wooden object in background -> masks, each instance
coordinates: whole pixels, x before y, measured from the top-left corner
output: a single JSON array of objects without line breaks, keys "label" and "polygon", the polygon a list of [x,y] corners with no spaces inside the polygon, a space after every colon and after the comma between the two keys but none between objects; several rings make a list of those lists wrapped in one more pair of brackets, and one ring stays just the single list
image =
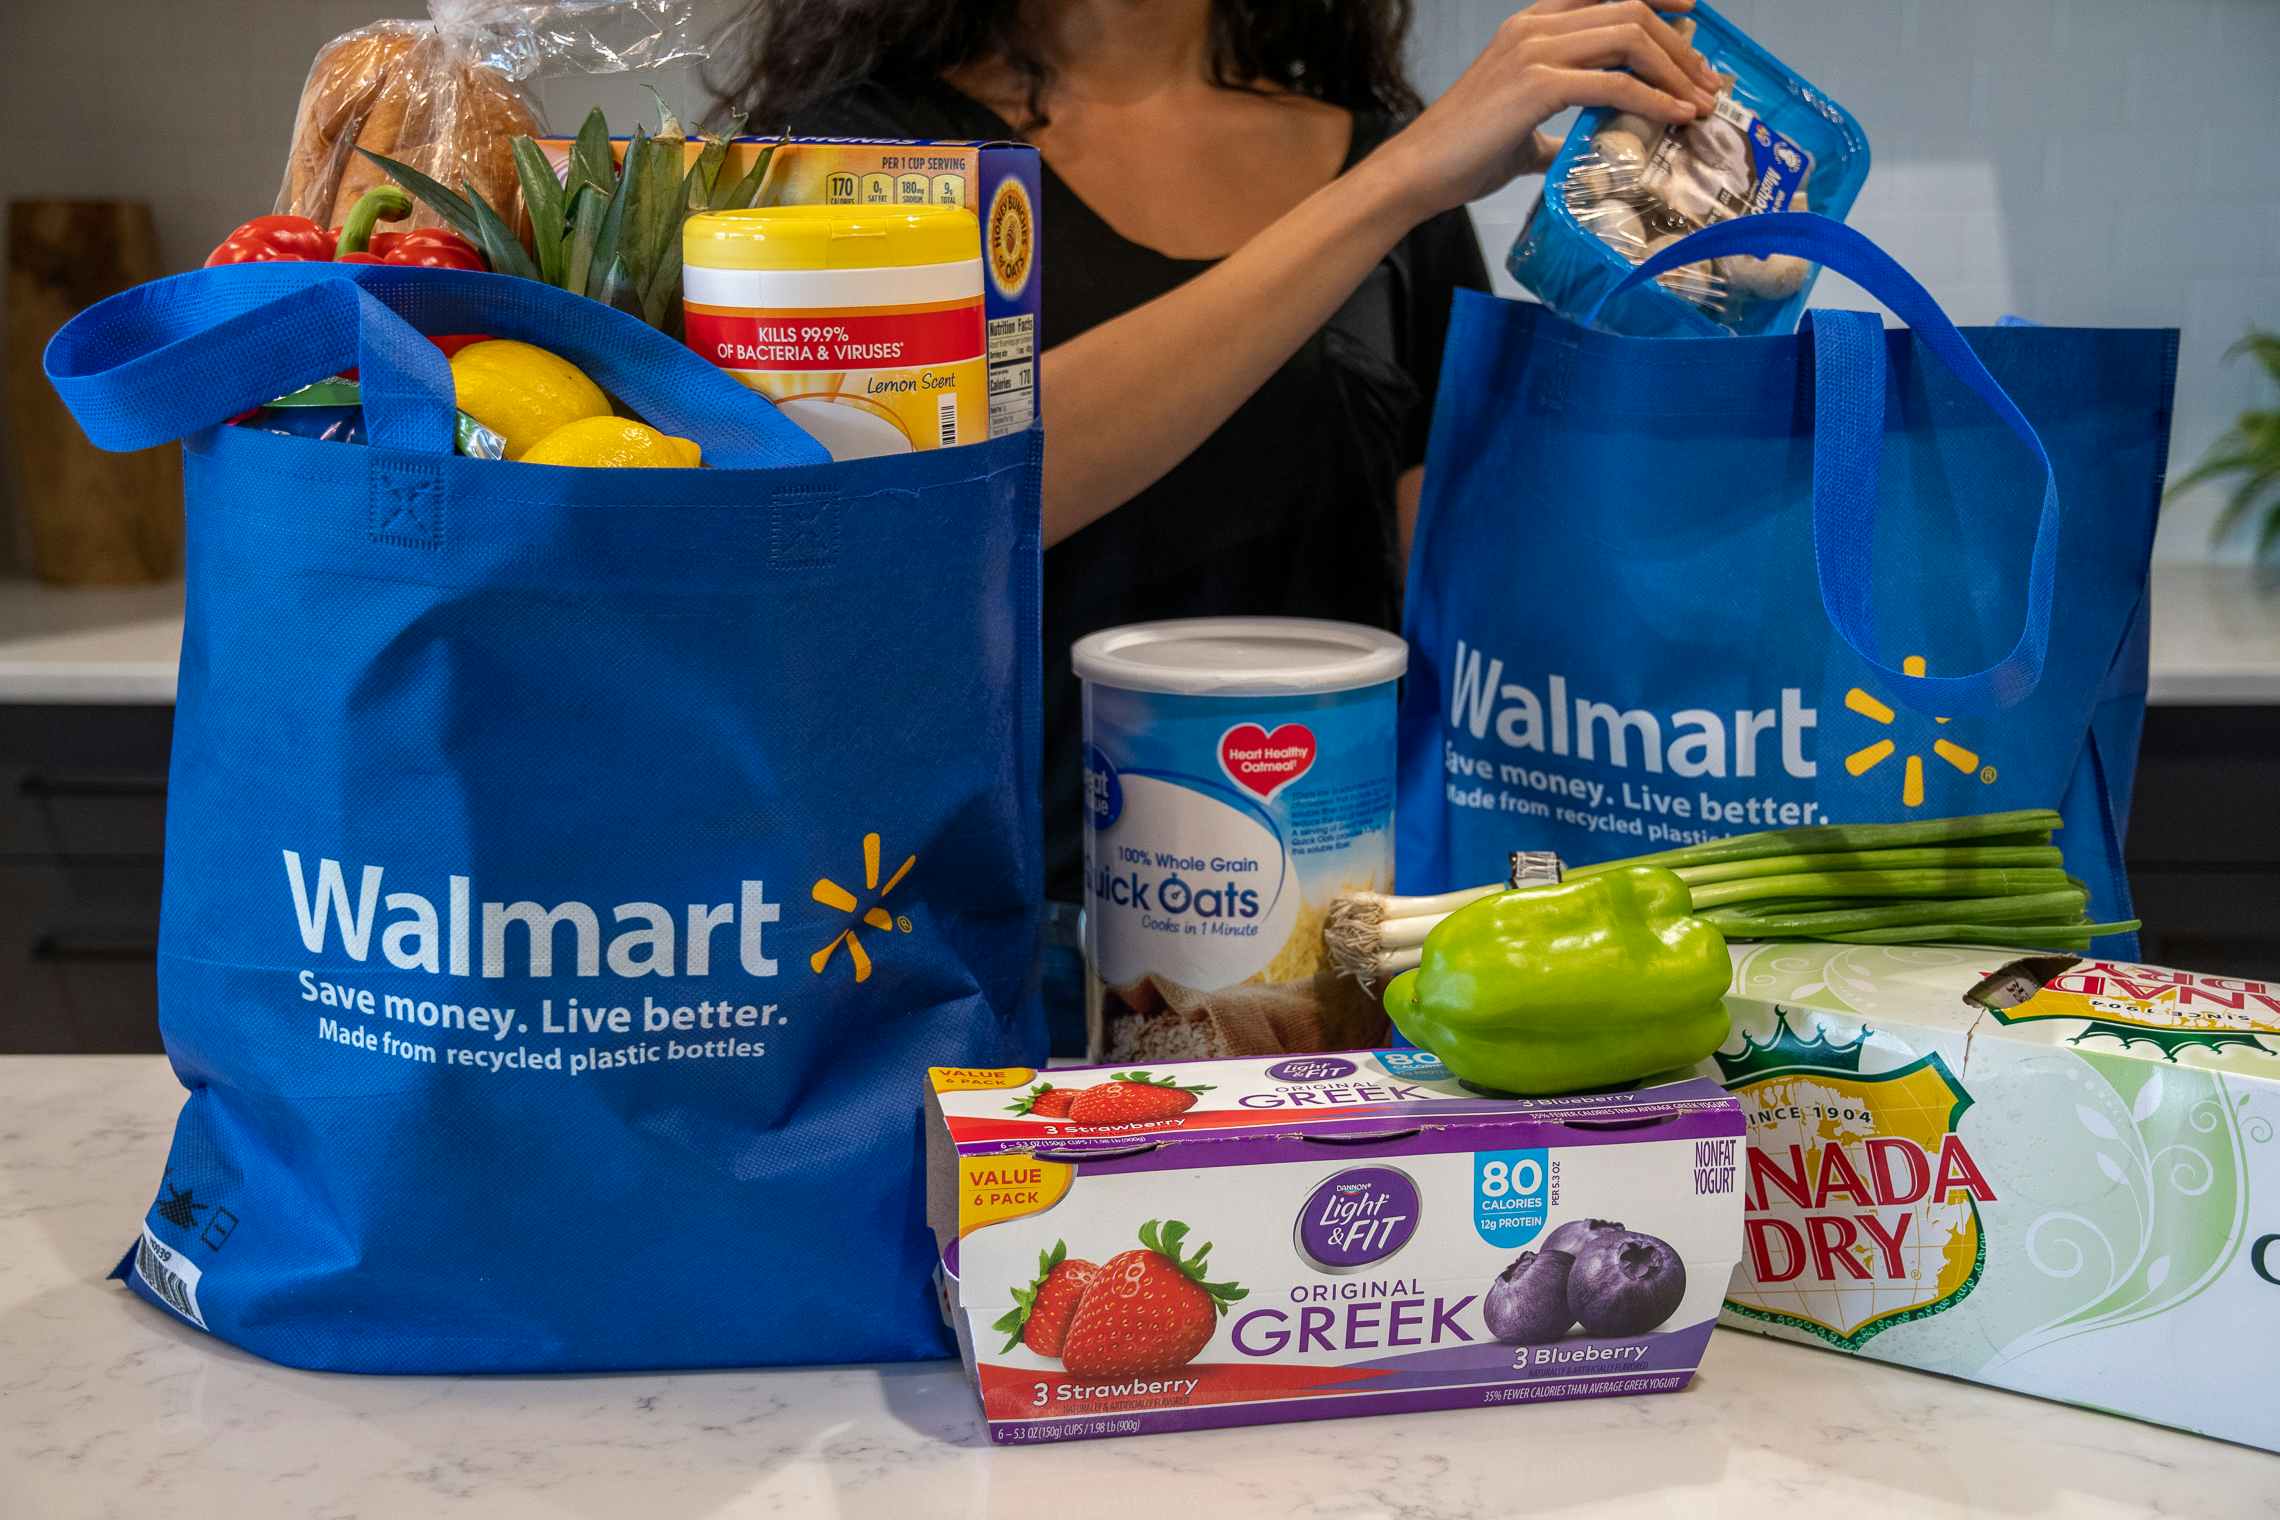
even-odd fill
[{"label": "wooden object in background", "polygon": [[180,452],[172,444],[130,454],[103,453],[88,442],[42,375],[41,355],[49,339],[71,316],[102,298],[164,273],[150,207],[141,202],[18,200],[9,203],[6,338],[8,439],[28,567],[45,580],[67,584],[116,584],[170,579],[180,573],[182,545]]}]

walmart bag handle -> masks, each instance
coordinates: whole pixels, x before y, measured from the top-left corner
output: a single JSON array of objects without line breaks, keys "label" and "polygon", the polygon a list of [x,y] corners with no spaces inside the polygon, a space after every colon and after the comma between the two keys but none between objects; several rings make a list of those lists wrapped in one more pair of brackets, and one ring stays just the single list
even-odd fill
[{"label": "walmart bag handle", "polygon": [[132,288],[77,313],[52,339],[44,356],[47,376],[94,444],[109,450],[139,449],[183,438],[354,365],[359,371],[367,437],[376,449],[447,455],[454,448],[455,394],[448,362],[422,334],[478,333],[536,343],[577,364],[606,390],[663,432],[695,439],[711,466],[760,469],[828,463],[829,453],[763,397],[638,318],[536,281],[480,272],[374,265],[279,261],[198,270]]},{"label": "walmart bag handle", "polygon": [[1815,415],[1813,513],[1816,568],[1824,610],[1846,646],[1876,671],[1905,706],[1923,713],[1988,716],[2025,699],[2039,684],[2050,639],[2061,514],[2055,468],[2036,431],[1927,290],[1870,239],[1831,218],[1811,213],[1783,212],[1741,217],[1714,224],[1667,246],[1632,270],[1599,305],[1673,268],[1728,254],[1787,254],[1812,260],[1851,279],[1902,319],[1927,351],[1984,401],[2031,450],[2043,473],[2042,501],[2022,588],[2022,627],[2010,651],[1982,670],[1951,676],[1910,675],[1886,661],[1874,627],[1872,587],[1887,379],[1884,326],[1876,314],[1825,310],[1808,313],[1803,331],[1814,358]]}]

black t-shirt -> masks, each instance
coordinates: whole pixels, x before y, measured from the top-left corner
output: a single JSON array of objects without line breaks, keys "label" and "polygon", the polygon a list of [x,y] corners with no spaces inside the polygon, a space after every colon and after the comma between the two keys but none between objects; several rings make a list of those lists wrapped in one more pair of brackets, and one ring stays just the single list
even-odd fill
[{"label": "black t-shirt", "polygon": [[[1132,622],[1205,615],[1306,615],[1398,629],[1401,588],[1394,481],[1422,460],[1453,291],[1487,288],[1487,272],[1468,216],[1460,209],[1423,222],[1387,255],[1336,315],[1194,452],[1137,496],[1044,553],[1044,811],[1048,894],[1074,902],[1082,895],[1081,697],[1068,657],[1073,641],[1092,631]],[[1039,229],[1041,352],[1177,288],[1213,261],[1172,258],[1121,237],[1045,165]],[[944,82],[905,91],[867,83],[810,108],[790,124],[795,134],[887,138],[1001,139],[1015,135],[999,115]],[[1346,168],[1377,147],[1399,124],[1378,113],[1356,113]]]}]

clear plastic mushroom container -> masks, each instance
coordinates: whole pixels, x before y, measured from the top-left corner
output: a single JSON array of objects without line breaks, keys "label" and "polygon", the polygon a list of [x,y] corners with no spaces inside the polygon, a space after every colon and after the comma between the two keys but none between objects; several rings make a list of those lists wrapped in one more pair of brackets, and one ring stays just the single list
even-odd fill
[{"label": "clear plastic mushroom container", "polygon": [[1508,261],[1513,276],[1561,314],[1613,331],[1646,336],[1778,333],[1795,329],[1816,267],[1794,255],[1727,256],[1664,272],[1654,284],[1606,299],[1629,269],[1691,232],[1732,217],[1765,212],[1810,211],[1843,220],[1865,179],[1870,158],[1865,135],[1847,112],[1703,3],[1671,22],[1727,81],[1709,116],[1677,128],[1602,107],[1582,113],[1547,175],[1544,192]]}]

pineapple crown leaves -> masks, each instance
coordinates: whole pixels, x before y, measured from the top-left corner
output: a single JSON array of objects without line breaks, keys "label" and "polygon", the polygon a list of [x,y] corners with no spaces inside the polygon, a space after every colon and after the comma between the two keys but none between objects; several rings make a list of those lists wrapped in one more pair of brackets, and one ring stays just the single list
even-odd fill
[{"label": "pineapple crown leaves", "polygon": [[1022,1343],[1027,1323],[1034,1309],[1035,1301],[1054,1269],[1066,1260],[1065,1241],[1057,1240],[1049,1250],[1040,1250],[1037,1275],[1027,1288],[1016,1287],[1011,1290],[1016,1306],[993,1322],[992,1329],[1008,1334],[1008,1338],[1000,1353],[1011,1352]]},{"label": "pineapple crown leaves", "polygon": [[1156,1087],[1192,1093],[1200,1093],[1213,1090],[1212,1084],[1180,1084],[1168,1075],[1158,1076],[1143,1070],[1113,1072],[1108,1080],[1136,1085]]},{"label": "pineapple crown leaves", "polygon": [[[766,199],[768,170],[790,133],[761,147],[749,172],[732,182],[722,173],[729,142],[745,126],[742,115],[732,116],[718,136],[690,138],[661,96],[657,132],[635,129],[620,160],[614,153],[606,117],[598,107],[588,114],[558,174],[534,139],[522,135],[511,142],[522,206],[530,225],[528,246],[516,231],[515,206],[494,207],[465,182],[455,191],[407,165],[360,148],[360,152],[483,253],[494,271],[541,281],[631,312],[658,329],[679,336],[683,224],[689,215],[708,210],[749,209]],[[701,143],[693,161],[684,166],[685,143]]]},{"label": "pineapple crown leaves", "polygon": [[1008,1111],[1018,1115],[1026,1115],[1032,1113],[1037,1102],[1046,1094],[1055,1090],[1051,1084],[1046,1082],[1038,1082],[1007,1107]]},{"label": "pineapple crown leaves", "polygon": [[1212,1245],[1207,1242],[1192,1255],[1183,1257],[1181,1249],[1190,1227],[1184,1222],[1151,1220],[1140,1226],[1139,1238],[1146,1248],[1172,1262],[1184,1276],[1204,1290],[1211,1300],[1216,1314],[1225,1315],[1231,1304],[1248,1296],[1248,1290],[1236,1284],[1209,1281],[1206,1277],[1206,1264]]}]

